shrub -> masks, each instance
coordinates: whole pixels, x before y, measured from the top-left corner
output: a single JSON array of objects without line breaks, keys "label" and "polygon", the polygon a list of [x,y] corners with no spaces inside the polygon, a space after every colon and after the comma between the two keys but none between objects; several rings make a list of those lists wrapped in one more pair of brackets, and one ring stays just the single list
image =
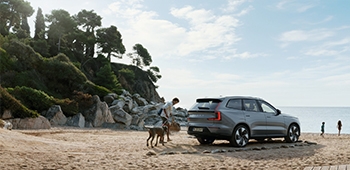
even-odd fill
[{"label": "shrub", "polygon": [[13,117],[16,118],[24,118],[29,117],[34,118],[39,116],[39,114],[35,111],[29,109],[23,105],[22,106],[21,102],[16,99],[12,96],[0,85],[0,112],[2,113],[6,110],[8,109],[9,110],[13,113]]},{"label": "shrub", "polygon": [[47,110],[53,105],[55,104],[55,99],[52,97],[47,95],[45,92],[28,87],[22,86],[21,87],[17,86],[14,88],[7,88],[7,91],[11,94],[17,99],[21,101],[25,106],[33,110],[38,110],[36,111],[41,112]]}]

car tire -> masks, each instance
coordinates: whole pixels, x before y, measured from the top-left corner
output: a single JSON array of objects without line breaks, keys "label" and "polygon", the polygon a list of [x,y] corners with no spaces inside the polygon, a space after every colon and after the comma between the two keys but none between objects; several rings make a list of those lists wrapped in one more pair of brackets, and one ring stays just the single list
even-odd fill
[{"label": "car tire", "polygon": [[206,137],[197,137],[198,142],[203,145],[206,145],[211,144],[216,140],[214,138]]},{"label": "car tire", "polygon": [[300,130],[298,126],[295,124],[291,124],[293,125],[290,125],[288,129],[287,136],[285,137],[285,141],[289,143],[294,143],[298,141],[299,139],[300,134]]},{"label": "car tire", "polygon": [[249,140],[249,132],[248,128],[244,125],[238,125],[234,130],[230,140],[230,144],[233,146],[238,147],[244,147],[248,144]]}]

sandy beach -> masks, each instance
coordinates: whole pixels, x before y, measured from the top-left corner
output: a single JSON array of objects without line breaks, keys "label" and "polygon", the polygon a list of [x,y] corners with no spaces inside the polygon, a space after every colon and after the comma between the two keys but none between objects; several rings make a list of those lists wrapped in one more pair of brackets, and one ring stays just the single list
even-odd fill
[{"label": "sandy beach", "polygon": [[[195,138],[188,136],[184,128],[179,132],[173,132],[171,135],[172,141],[153,148],[146,146],[146,140],[148,136],[148,131],[136,131],[101,129],[81,129],[63,128],[61,127],[48,130],[0,130],[0,150],[1,156],[0,169],[108,169],[219,169],[223,170],[228,169],[302,169],[309,166],[318,166],[350,164],[350,135],[325,134],[324,138],[317,134],[307,133],[303,133],[300,138],[301,142],[294,144],[285,143],[282,139],[274,139],[273,141],[260,143],[253,140],[244,148],[240,148],[230,147],[228,141],[215,141],[213,145],[207,146],[201,146]],[[313,142],[318,144],[308,144],[304,141]]]}]

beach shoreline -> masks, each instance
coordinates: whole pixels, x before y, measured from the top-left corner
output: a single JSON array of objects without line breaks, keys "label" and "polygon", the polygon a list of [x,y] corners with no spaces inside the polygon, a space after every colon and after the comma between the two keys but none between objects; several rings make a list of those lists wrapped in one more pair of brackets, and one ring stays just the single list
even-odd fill
[{"label": "beach shoreline", "polygon": [[[179,132],[172,132],[171,137],[172,141],[153,148],[146,146],[146,140],[148,137],[148,131],[113,130],[107,129],[81,129],[56,127],[48,130],[0,130],[0,144],[2,159],[0,166],[1,169],[303,169],[310,166],[326,166],[346,164],[350,164],[350,134],[344,134],[337,136],[337,134],[325,134],[324,138],[317,133],[302,133],[300,139],[302,141],[294,144],[285,143],[281,137],[269,142],[259,143],[253,140],[244,148],[237,148],[229,146],[229,141],[217,140],[211,145],[207,146],[199,145],[196,139],[188,135],[183,129]],[[312,143],[307,145],[306,141]]]}]

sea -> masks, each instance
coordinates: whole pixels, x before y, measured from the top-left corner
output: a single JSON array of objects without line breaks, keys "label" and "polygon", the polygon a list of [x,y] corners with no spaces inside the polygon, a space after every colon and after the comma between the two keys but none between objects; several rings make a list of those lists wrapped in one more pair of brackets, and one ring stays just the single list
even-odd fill
[{"label": "sea", "polygon": [[337,124],[338,120],[341,120],[343,126],[342,127],[341,134],[350,134],[350,107],[278,107],[282,112],[290,115],[298,117],[301,124],[301,132],[310,133],[321,133],[321,126],[322,122],[325,122],[325,133],[336,134],[338,133]]}]

